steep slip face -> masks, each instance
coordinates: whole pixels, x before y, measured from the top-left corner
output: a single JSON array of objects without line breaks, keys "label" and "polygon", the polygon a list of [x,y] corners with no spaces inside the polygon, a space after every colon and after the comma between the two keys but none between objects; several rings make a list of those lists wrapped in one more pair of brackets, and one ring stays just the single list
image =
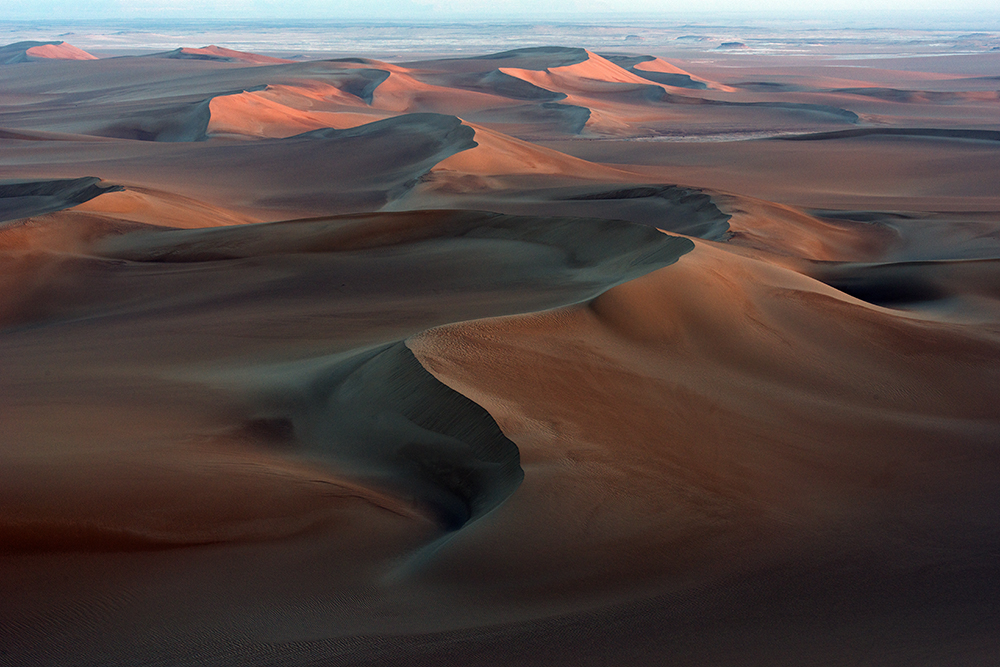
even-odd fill
[{"label": "steep slip face", "polygon": [[74,179],[39,181],[0,181],[0,223],[70,208],[88,201],[108,192],[121,191],[120,187],[108,185],[99,185],[101,179],[92,177]]},{"label": "steep slip face", "polygon": [[[288,403],[287,393],[278,398],[290,415],[287,422],[295,439],[308,451],[315,453],[341,470],[357,476],[402,498],[415,498],[419,508],[429,513],[445,531],[457,530],[494,509],[514,492],[523,478],[517,446],[505,437],[487,412],[467,398],[443,385],[425,370],[402,342],[372,352],[367,352],[339,363],[312,382],[301,402]],[[286,424],[272,416],[261,424]]]}]

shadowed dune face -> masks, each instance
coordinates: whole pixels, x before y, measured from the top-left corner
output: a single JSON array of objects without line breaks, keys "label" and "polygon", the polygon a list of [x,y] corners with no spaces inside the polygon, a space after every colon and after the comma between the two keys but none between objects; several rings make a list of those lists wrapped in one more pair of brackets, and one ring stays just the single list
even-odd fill
[{"label": "shadowed dune face", "polygon": [[[449,156],[475,146],[474,131],[453,116],[414,113],[343,130],[325,128],[279,140],[255,143],[229,142],[168,143],[140,141],[64,142],[64,150],[42,156],[35,173],[77,173],[90,167],[119,183],[180,194],[259,218],[303,217],[333,212],[375,210],[410,190],[427,171]],[[21,146],[30,153],[41,146],[27,141]]]},{"label": "shadowed dune face", "polygon": [[[164,46],[155,55],[92,59],[62,42],[22,42],[0,48],[0,658],[5,664],[424,665],[990,664],[996,651],[1000,481],[1000,206],[993,54],[928,56],[916,42],[873,43],[866,58],[847,60],[864,40],[776,42],[701,31],[670,49],[532,47],[470,57],[285,59],[219,47]],[[954,48],[982,48],[981,36]]]},{"label": "shadowed dune face", "polygon": [[[22,480],[7,491],[4,548],[137,548],[278,537],[323,523],[346,495],[404,514],[425,514],[446,530],[456,530],[491,511],[517,488],[521,477],[516,446],[504,437],[486,412],[428,375],[402,343],[386,343],[442,322],[563,305],[587,299],[617,283],[672,262],[691,247],[690,242],[630,224],[588,219],[518,218],[489,214],[426,212],[190,230],[172,230],[70,215],[45,217],[0,231],[6,293],[2,303],[5,356],[18,362],[6,365],[5,385],[19,396],[5,407],[23,428],[3,449],[6,473]],[[263,479],[251,469],[232,482],[200,488],[197,506],[184,498],[184,489],[205,473],[210,480],[251,461],[277,457],[292,488],[270,500],[283,487],[263,484],[260,498],[233,512],[224,501],[226,493],[247,494]],[[63,348],[64,381],[49,382],[38,375],[48,349]],[[91,475],[103,476],[109,497],[93,506],[85,501]],[[126,459],[143,485],[112,479],[125,443]],[[45,475],[36,470],[31,446],[50,452]],[[214,471],[200,471],[197,451],[216,460]],[[148,410],[158,404],[174,424],[167,428]],[[61,251],[51,240],[77,236],[76,245]],[[285,345],[288,328],[297,330],[298,346]],[[66,495],[47,493],[49,479],[66,490]],[[113,511],[113,503],[129,503],[136,511]],[[135,396],[121,395],[121,387],[142,387]],[[100,346],[109,334],[118,342],[108,350]],[[152,504],[162,507],[155,517],[142,512]],[[75,359],[72,350],[82,344],[89,352]],[[434,296],[447,287],[453,294],[445,300]],[[87,427],[73,424],[85,414]],[[76,460],[85,451],[91,463]]]},{"label": "shadowed dune face", "polygon": [[[332,459],[338,467],[368,478],[404,497],[414,498],[447,530],[456,530],[491,511],[511,495],[523,479],[517,447],[502,434],[491,417],[475,403],[432,379],[401,342],[386,349],[346,361],[314,382],[305,400],[313,404],[302,411],[300,405],[291,406],[293,416],[289,421],[294,435],[310,450]],[[270,417],[266,423],[282,423],[281,418]]]},{"label": "shadowed dune face", "polygon": [[677,67],[652,56],[601,55],[606,59],[639,76],[655,82],[675,87],[698,89],[704,89],[708,87],[705,82],[694,79],[691,75]]},{"label": "shadowed dune face", "polygon": [[88,201],[107,192],[113,192],[120,189],[113,186],[99,185],[101,179],[90,177],[76,179],[49,181],[12,181],[0,182],[0,222],[20,219],[73,207]]}]

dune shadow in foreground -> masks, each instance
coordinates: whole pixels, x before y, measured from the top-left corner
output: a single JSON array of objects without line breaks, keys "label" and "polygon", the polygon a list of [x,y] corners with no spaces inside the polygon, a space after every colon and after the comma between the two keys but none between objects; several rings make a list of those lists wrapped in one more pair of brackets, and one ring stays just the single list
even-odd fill
[{"label": "dune shadow in foreground", "polygon": [[279,447],[305,451],[388,490],[398,496],[415,500],[446,530],[456,530],[493,509],[514,492],[523,478],[517,446],[503,435],[493,418],[482,407],[438,381],[425,370],[402,341],[351,356],[325,368],[290,399],[287,391],[278,394],[267,416],[247,420],[243,434]]}]

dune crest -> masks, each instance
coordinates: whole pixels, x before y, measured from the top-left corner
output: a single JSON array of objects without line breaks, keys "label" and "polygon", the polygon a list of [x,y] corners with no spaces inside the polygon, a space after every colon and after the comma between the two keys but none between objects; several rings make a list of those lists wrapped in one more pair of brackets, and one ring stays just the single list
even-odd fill
[{"label": "dune crest", "polygon": [[[656,57],[649,60],[643,60],[631,66],[630,70],[642,77],[660,83],[671,85],[670,81],[677,81],[676,76],[687,77],[693,82],[704,84],[706,88],[728,92],[735,91],[732,87],[695,76],[676,66],[660,58]],[[656,76],[660,74],[674,75],[669,77]]]},{"label": "dune crest", "polygon": [[546,174],[569,176],[590,179],[621,177],[623,175],[612,168],[594,164],[499,133],[473,123],[467,123],[475,132],[474,136],[477,146],[452,156],[437,164],[430,172],[435,175],[451,172],[483,176],[495,175]]},{"label": "dune crest", "polygon": [[42,42],[26,41],[0,46],[0,64],[13,64],[30,62],[37,59],[72,60],[97,60],[97,57],[67,43],[62,41],[50,42]]},{"label": "dune crest", "polygon": [[295,61],[233,50],[213,45],[199,48],[181,47],[164,55],[166,57],[180,59],[201,59],[228,62],[236,62],[259,65],[265,65],[294,63]]},{"label": "dune crest", "polygon": [[529,82],[534,85],[554,92],[569,93],[598,93],[614,91],[622,88],[621,84],[642,87],[657,87],[648,80],[629,72],[603,57],[588,51],[586,60],[578,63],[539,70],[511,68],[499,68],[500,72]]},{"label": "dune crest", "polygon": [[252,137],[283,138],[321,128],[345,129],[358,126],[375,120],[371,114],[361,113],[299,110],[275,100],[287,98],[287,94],[274,95],[272,90],[261,92],[256,91],[215,97],[209,103],[210,118],[205,133],[210,136],[227,135],[240,135]]},{"label": "dune crest", "polygon": [[101,185],[101,179],[94,177],[83,178],[39,181],[0,181],[0,223],[11,221],[60,210],[82,204],[103,194],[119,190],[120,186],[108,185]]},{"label": "dune crest", "polygon": [[603,58],[642,78],[661,84],[677,88],[702,89],[712,89],[733,92],[733,88],[694,75],[656,56],[637,56],[621,54],[600,54]]}]

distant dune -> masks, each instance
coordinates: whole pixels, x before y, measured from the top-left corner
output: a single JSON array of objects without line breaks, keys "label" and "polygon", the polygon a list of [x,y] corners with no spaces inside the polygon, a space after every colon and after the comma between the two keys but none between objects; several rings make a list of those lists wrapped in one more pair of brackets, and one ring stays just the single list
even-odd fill
[{"label": "distant dune", "polygon": [[236,62],[252,64],[272,64],[291,63],[295,61],[233,50],[211,45],[200,48],[182,47],[161,55],[165,57],[179,59],[209,60],[227,62]]},{"label": "distant dune", "polygon": [[55,42],[20,42],[0,47],[0,65],[5,65],[29,62],[39,59],[74,60],[95,60],[96,57],[65,42],[57,41]]}]

